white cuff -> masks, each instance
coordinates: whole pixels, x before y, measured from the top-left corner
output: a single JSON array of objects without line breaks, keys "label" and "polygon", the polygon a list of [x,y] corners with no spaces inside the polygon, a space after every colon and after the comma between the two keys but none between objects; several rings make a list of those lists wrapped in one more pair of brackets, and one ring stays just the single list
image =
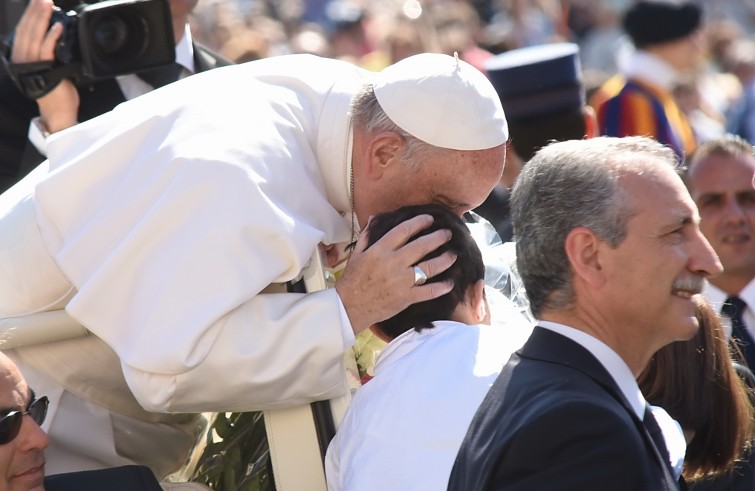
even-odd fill
[{"label": "white cuff", "polygon": [[41,117],[34,117],[30,123],[28,133],[28,139],[43,156],[47,156],[47,144],[46,139],[50,134],[44,127],[41,122]]}]

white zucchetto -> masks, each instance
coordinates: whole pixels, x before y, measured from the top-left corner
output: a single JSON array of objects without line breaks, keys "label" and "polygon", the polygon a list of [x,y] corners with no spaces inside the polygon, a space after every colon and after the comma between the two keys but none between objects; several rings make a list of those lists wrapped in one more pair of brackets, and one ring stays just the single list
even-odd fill
[{"label": "white zucchetto", "polygon": [[373,85],[377,100],[390,119],[405,131],[425,142],[438,147],[459,150],[481,150],[496,147],[506,142],[508,138],[508,127],[499,97],[491,83],[481,71],[456,57],[442,54],[423,53],[406,58],[384,69],[376,74]]}]

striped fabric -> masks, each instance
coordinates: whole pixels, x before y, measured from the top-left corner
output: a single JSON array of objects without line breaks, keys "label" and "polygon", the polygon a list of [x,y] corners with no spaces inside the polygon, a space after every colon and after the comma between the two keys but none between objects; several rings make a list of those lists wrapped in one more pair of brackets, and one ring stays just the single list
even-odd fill
[{"label": "striped fabric", "polygon": [[694,135],[685,115],[681,111],[670,93],[657,87],[647,85],[635,80],[627,80],[615,95],[608,97],[597,109],[600,134],[611,136],[621,136],[640,135],[649,136],[671,147],[681,159],[693,151],[696,145]]}]

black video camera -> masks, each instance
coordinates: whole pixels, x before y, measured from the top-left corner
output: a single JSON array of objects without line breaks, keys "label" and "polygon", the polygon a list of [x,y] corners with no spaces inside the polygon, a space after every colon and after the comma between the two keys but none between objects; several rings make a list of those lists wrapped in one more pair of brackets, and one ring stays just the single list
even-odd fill
[{"label": "black video camera", "polygon": [[54,8],[51,23],[60,22],[63,26],[63,32],[55,46],[55,61],[14,64],[9,61],[12,42],[12,36],[6,47],[3,62],[14,81],[24,94],[31,98],[38,98],[50,91],[64,78],[71,78],[78,86],[97,80],[137,72],[171,63],[175,61],[175,45],[170,8],[167,0],[107,0],[92,4],[65,5],[62,0]]}]

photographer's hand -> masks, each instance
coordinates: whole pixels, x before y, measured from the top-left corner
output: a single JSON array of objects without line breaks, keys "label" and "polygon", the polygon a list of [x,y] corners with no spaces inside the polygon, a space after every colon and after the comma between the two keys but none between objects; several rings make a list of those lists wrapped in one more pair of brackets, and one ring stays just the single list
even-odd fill
[{"label": "photographer's hand", "polygon": [[[30,1],[16,28],[11,55],[11,63],[27,63],[53,60],[55,45],[62,33],[63,29],[62,24],[56,23],[49,27],[53,5],[53,0],[30,0]],[[54,133],[75,125],[78,118],[78,110],[80,102],[78,93],[74,85],[70,80],[64,79],[50,92],[37,100],[42,124],[49,133]]]}]

